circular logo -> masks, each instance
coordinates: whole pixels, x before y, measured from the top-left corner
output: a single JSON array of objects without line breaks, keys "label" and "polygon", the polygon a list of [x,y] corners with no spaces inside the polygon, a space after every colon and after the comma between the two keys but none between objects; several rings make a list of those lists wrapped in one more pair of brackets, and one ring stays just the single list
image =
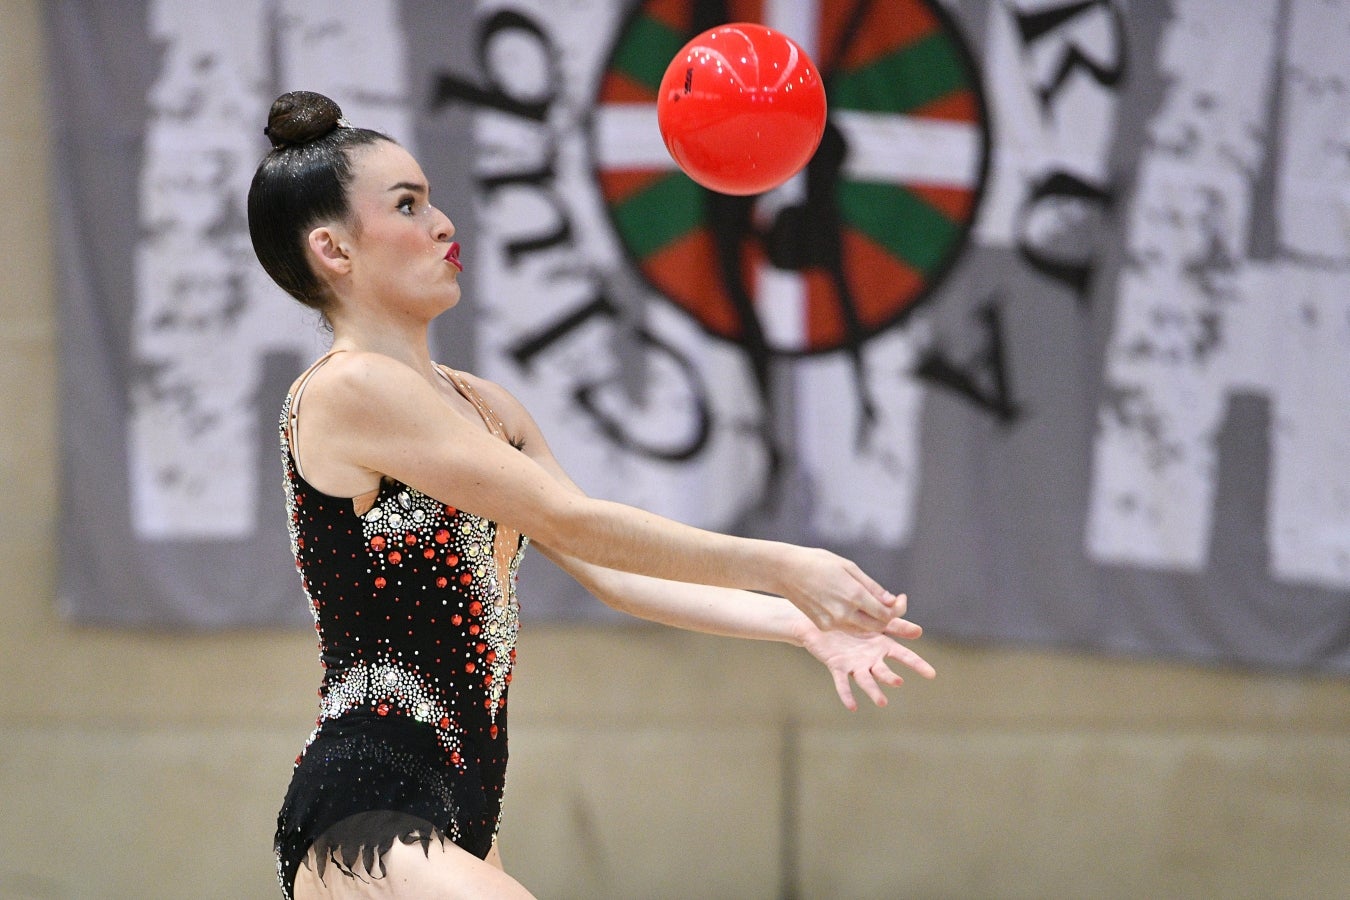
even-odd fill
[{"label": "circular logo", "polygon": [[782,187],[756,197],[730,197],[699,187],[676,167],[660,137],[655,111],[658,87],[669,60],[697,33],[726,21],[696,22],[695,3],[644,0],[622,25],[598,86],[591,143],[597,181],[617,237],[649,285],[714,335],[774,354],[807,354],[854,347],[903,318],[932,291],[961,252],[974,218],[986,172],[989,141],[984,103],[971,54],[939,3],[928,0],[863,0],[853,3],[818,0],[789,4],[729,3],[727,9],[748,19],[768,6],[775,14],[763,23],[793,37],[815,61],[825,81],[830,110],[825,136],[805,170]]}]

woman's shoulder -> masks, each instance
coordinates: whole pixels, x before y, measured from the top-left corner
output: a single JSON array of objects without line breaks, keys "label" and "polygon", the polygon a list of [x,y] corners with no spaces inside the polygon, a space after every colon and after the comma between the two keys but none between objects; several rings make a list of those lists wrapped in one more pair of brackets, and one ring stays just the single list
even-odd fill
[{"label": "woman's shoulder", "polygon": [[298,390],[304,390],[306,406],[322,406],[331,412],[367,413],[385,409],[414,392],[427,389],[425,380],[410,367],[389,356],[376,352],[352,349],[332,352],[322,357],[295,381],[291,389],[293,398]]},{"label": "woman's shoulder", "polygon": [[349,389],[379,390],[389,386],[404,387],[410,384],[427,384],[421,373],[408,364],[394,357],[375,351],[353,349],[340,351],[333,354],[331,360],[324,368],[330,370],[330,377]]}]

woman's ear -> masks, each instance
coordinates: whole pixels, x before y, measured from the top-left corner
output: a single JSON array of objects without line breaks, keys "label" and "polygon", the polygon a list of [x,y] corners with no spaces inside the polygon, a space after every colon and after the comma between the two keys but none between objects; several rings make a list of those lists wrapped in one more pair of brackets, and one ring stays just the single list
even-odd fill
[{"label": "woman's ear", "polygon": [[315,264],[320,273],[331,275],[342,275],[350,273],[351,265],[343,235],[339,230],[325,224],[311,230],[307,238],[307,245],[315,259]]}]

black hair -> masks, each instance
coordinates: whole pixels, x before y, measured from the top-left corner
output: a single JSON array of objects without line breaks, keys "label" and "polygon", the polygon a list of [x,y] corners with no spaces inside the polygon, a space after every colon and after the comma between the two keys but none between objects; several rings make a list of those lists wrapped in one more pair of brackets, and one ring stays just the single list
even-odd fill
[{"label": "black hair", "polygon": [[325,287],[308,262],[305,245],[308,231],[321,221],[349,221],[348,188],[353,177],[350,154],[353,149],[392,139],[379,132],[347,125],[337,104],[322,94],[305,91],[285,93],[272,104],[265,130],[273,149],[261,162],[251,182],[247,203],[249,230],[256,256],[272,279],[298,301],[323,312],[329,298]]}]

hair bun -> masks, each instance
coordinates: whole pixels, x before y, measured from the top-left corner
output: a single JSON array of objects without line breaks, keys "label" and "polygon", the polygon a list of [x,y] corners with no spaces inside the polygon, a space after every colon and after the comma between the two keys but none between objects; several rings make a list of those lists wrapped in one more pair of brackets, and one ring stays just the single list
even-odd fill
[{"label": "hair bun", "polygon": [[340,107],[328,97],[318,93],[306,91],[297,91],[284,94],[275,100],[270,110],[264,134],[270,139],[273,149],[301,145],[322,137],[340,125],[342,114]]}]

